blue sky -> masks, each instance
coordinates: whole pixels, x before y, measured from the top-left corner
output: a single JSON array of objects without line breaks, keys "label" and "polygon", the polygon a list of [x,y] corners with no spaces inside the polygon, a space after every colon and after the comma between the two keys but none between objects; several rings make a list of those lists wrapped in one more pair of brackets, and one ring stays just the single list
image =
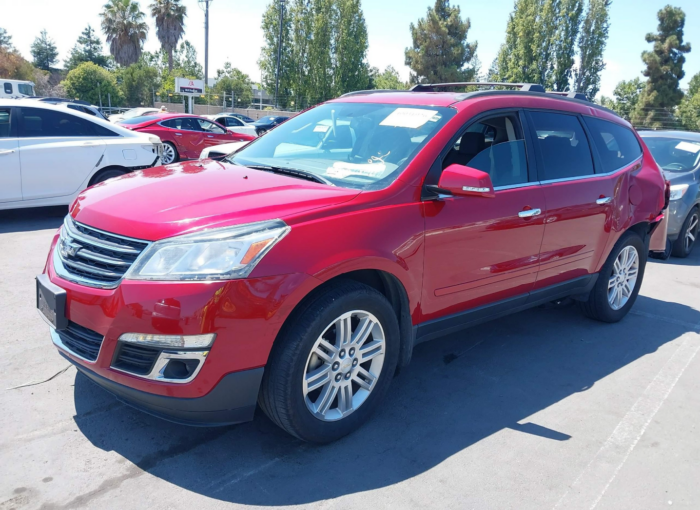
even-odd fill
[{"label": "blue sky", "polygon": [[[35,0],[3,1],[0,25],[11,33],[16,47],[28,58],[32,40],[43,27],[56,42],[62,59],[66,57],[82,29],[89,23],[99,28],[99,13],[104,0],[71,0],[61,3],[54,0]],[[215,70],[228,60],[248,74],[256,81],[260,80],[257,61],[263,40],[260,28],[261,16],[269,0],[214,0],[211,6],[210,35],[210,69]],[[645,34],[656,29],[656,12],[668,2],[660,0],[612,0],[610,36],[605,54],[607,67],[602,76],[602,93],[609,95],[620,80],[639,76],[643,67],[640,56],[642,51],[651,47],[644,39]],[[370,42],[368,57],[370,64],[381,68],[391,64],[407,79],[409,70],[404,65],[404,49],[411,44],[409,25],[424,15],[432,0],[362,0],[368,28]],[[460,6],[464,17],[469,17],[473,25],[468,38],[479,42],[478,55],[486,71],[503,41],[508,17],[513,7],[513,0],[453,0],[451,4]],[[694,51],[687,55],[685,85],[689,77],[700,71],[700,0],[676,0],[671,5],[682,7],[686,13],[686,39],[694,45]],[[183,0],[189,11],[186,38],[196,45],[202,62],[204,55],[204,17],[195,0]],[[158,44],[153,27],[146,45],[147,50],[157,50]],[[141,0],[144,11],[150,0]]]}]

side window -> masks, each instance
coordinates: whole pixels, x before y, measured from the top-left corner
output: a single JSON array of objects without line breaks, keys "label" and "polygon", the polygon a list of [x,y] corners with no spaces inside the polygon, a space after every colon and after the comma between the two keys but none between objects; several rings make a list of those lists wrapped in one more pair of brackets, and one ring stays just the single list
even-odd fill
[{"label": "side window", "polygon": [[596,148],[601,160],[604,173],[612,172],[625,166],[637,159],[642,155],[642,150],[635,135],[627,128],[611,122],[591,117],[584,117],[584,120],[591,134],[593,144]]},{"label": "side window", "polygon": [[9,138],[11,130],[10,131],[11,123],[10,125],[11,117],[11,110],[8,108],[0,108],[0,138]]},{"label": "side window", "polygon": [[231,127],[239,127],[243,125],[243,124],[240,120],[233,117],[227,117],[226,120],[227,121],[226,126]]},{"label": "side window", "polygon": [[13,88],[11,83],[4,83],[4,92],[7,94],[12,94],[13,92]]},{"label": "side window", "polygon": [[33,108],[22,108],[21,111],[22,118],[20,134],[21,137],[82,137],[95,136],[95,131],[91,122],[66,113],[56,111],[47,109]]},{"label": "side window", "polygon": [[170,119],[162,122],[160,124],[165,127],[173,129],[181,129],[181,123],[182,119]]},{"label": "side window", "polygon": [[181,123],[180,129],[190,131],[199,132],[203,131],[200,126],[198,119],[190,118],[182,118],[178,119]]},{"label": "side window", "polygon": [[585,176],[594,174],[594,168],[591,153],[584,129],[576,116],[563,114],[544,112],[530,112],[535,138],[534,143],[542,164],[540,179],[542,181]]},{"label": "side window", "polygon": [[512,113],[488,118],[471,125],[467,129],[453,149],[449,152],[443,162],[443,169],[452,164],[458,164],[471,167],[485,172],[490,175],[494,187],[528,183],[528,169],[523,132],[518,117]]},{"label": "side window", "polygon": [[224,129],[217,125],[212,122],[206,120],[200,119],[196,119],[198,122],[202,131],[209,133],[218,134],[225,134],[226,132]]}]

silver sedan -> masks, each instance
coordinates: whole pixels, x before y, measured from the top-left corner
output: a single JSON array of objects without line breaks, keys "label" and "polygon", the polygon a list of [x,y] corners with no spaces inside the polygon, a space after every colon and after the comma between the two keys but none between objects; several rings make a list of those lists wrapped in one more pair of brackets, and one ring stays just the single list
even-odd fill
[{"label": "silver sedan", "polygon": [[697,241],[700,224],[700,133],[680,131],[641,131],[640,134],[657,162],[662,169],[666,178],[671,184],[671,193],[669,209],[668,237],[670,242],[671,255],[678,257],[688,257]]}]

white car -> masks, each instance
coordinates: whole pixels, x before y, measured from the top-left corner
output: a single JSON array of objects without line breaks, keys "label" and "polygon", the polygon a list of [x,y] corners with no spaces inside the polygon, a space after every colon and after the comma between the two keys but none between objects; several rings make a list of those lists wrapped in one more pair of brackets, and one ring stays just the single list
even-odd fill
[{"label": "white car", "polygon": [[157,108],[145,107],[139,108],[134,108],[127,111],[121,114],[116,114],[108,116],[108,120],[113,123],[117,123],[123,120],[141,116],[151,115],[152,114],[161,112],[161,110]]},{"label": "white car", "polygon": [[229,113],[223,113],[215,115],[206,115],[205,117],[225,127],[229,131],[253,136],[257,137],[258,135],[256,128],[251,124],[246,123]]},{"label": "white car", "polygon": [[159,165],[162,153],[162,142],[157,136],[134,132],[81,112],[31,99],[0,99],[0,209],[61,205],[69,205],[82,190],[89,186],[132,171]]},{"label": "white car", "polygon": [[200,159],[208,159],[221,160],[226,156],[236,151],[251,142],[249,141],[240,141],[231,143],[217,145],[208,147],[201,152]]}]

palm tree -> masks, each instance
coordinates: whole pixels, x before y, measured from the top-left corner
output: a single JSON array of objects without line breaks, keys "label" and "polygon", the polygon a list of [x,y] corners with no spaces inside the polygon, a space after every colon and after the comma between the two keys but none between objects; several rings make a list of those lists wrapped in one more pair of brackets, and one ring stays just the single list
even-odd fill
[{"label": "palm tree", "polygon": [[181,5],[181,0],[154,0],[150,7],[151,11],[151,15],[155,20],[157,32],[157,37],[163,48],[168,54],[168,66],[169,72],[172,72],[173,66],[173,53],[180,39],[183,37],[185,28],[184,19],[187,15],[185,6]]},{"label": "palm tree", "polygon": [[141,11],[137,2],[130,0],[109,0],[100,14],[102,29],[110,46],[110,53],[118,64],[126,66],[136,63],[141,56],[143,43],[147,37],[148,27],[144,20],[145,14]]}]

